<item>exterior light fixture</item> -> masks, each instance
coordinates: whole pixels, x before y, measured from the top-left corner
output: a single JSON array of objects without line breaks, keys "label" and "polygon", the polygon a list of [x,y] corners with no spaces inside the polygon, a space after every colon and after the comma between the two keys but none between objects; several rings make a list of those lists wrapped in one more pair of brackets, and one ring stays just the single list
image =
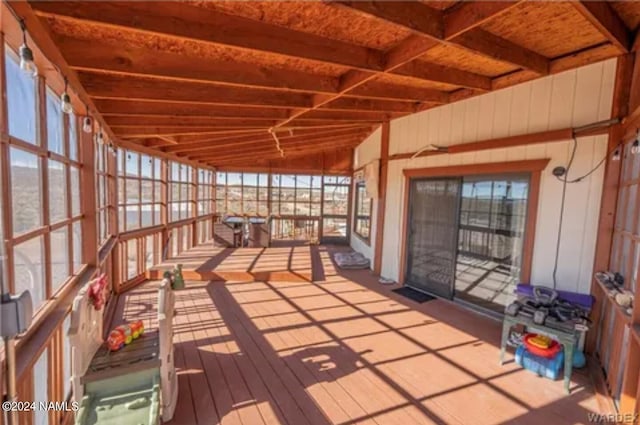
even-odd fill
[{"label": "exterior light fixture", "polygon": [[87,115],[83,120],[83,131],[86,133],[91,133],[92,129],[92,121],[91,117]]},{"label": "exterior light fixture", "polygon": [[28,75],[32,77],[36,77],[38,72],[37,68],[34,62],[34,57],[33,52],[27,43],[26,31],[26,27],[24,23],[24,20],[20,20],[20,26],[22,31],[23,37],[23,43],[19,49],[20,65],[20,69]]},{"label": "exterior light fixture", "polygon": [[612,160],[615,161],[620,161],[621,157],[620,149],[618,148],[617,147],[613,153]]},{"label": "exterior light fixture", "polygon": [[104,138],[102,132],[103,131],[99,131],[96,135],[96,141],[99,145],[103,145],[104,143]]},{"label": "exterior light fixture", "polygon": [[636,139],[632,144],[631,149],[631,153],[635,155],[637,155],[639,152],[640,154],[640,143],[638,139]]},{"label": "exterior light fixture", "polygon": [[67,114],[71,114],[73,112],[73,108],[72,106],[70,97],[67,90],[68,88],[68,81],[66,77],[64,78],[65,86],[64,91],[61,96],[60,101],[62,111]]}]

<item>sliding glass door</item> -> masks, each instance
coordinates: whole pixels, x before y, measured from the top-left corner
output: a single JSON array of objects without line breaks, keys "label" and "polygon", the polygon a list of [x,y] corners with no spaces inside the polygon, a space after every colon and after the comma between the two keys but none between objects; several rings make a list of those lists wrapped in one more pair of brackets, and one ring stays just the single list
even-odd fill
[{"label": "sliding glass door", "polygon": [[514,297],[514,289],[520,278],[529,186],[529,174],[506,174],[430,179],[412,179],[410,183],[406,256],[406,284],[415,289],[450,299],[454,297],[488,309],[502,312],[504,308]]},{"label": "sliding glass door", "polygon": [[415,179],[411,180],[407,244],[407,270],[406,281],[407,285],[415,289],[447,298],[452,298],[455,275],[455,263],[457,247],[457,228],[461,181],[457,178],[447,179]]}]

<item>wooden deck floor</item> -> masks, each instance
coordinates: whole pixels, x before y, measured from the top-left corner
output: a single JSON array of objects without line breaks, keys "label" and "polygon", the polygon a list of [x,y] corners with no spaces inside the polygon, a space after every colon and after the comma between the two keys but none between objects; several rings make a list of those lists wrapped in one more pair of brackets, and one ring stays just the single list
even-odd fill
[{"label": "wooden deck floor", "polygon": [[210,242],[195,247],[152,268],[146,276],[150,279],[161,279],[164,271],[174,268],[176,264],[183,264],[183,276],[187,279],[206,281],[244,281],[248,280],[291,281],[309,281],[313,280],[312,269],[312,256],[318,248],[314,246],[287,246],[264,248],[217,248]]},{"label": "wooden deck floor", "polygon": [[[598,411],[598,405],[587,376],[575,372],[570,396],[564,395],[562,382],[539,378],[510,362],[503,366],[498,366],[500,323],[440,300],[418,304],[400,297],[378,284],[368,271],[337,272],[330,260],[328,250],[319,247],[323,280],[315,282],[187,282],[187,289],[177,292],[177,315],[175,321],[175,342],[180,388],[178,407],[172,424],[219,424],[255,425],[262,424],[318,425],[335,424],[512,424],[551,425],[588,423],[588,413]],[[143,317],[151,327],[155,298],[154,283],[150,282],[120,297],[119,312],[126,318]]]}]

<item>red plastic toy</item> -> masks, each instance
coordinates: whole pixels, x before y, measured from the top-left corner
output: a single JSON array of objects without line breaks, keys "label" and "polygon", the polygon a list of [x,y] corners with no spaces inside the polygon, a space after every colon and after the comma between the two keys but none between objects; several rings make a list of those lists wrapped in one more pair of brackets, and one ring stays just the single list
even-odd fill
[{"label": "red plastic toy", "polygon": [[100,310],[104,306],[106,299],[105,290],[107,286],[107,281],[106,274],[102,274],[91,283],[88,290],[89,294],[88,294],[92,304],[96,310]]},{"label": "red plastic toy", "polygon": [[527,350],[532,354],[549,359],[555,357],[557,353],[561,351],[562,347],[556,340],[552,340],[548,348],[543,348],[529,341],[537,337],[537,334],[528,334],[523,337],[523,342]]},{"label": "red plastic toy", "polygon": [[117,351],[121,349],[126,345],[130,344],[135,339],[136,339],[142,335],[144,331],[143,321],[139,320],[136,322],[119,326],[111,331],[107,339],[107,345],[110,351]]}]

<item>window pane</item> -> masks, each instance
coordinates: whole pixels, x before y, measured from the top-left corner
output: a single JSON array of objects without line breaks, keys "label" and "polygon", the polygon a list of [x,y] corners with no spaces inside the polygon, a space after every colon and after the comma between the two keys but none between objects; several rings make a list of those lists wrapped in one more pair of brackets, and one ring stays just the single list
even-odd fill
[{"label": "window pane", "polygon": [[62,113],[60,103],[60,98],[53,92],[47,88],[46,93],[47,136],[48,150],[63,155],[65,154],[64,146]]},{"label": "window pane", "polygon": [[154,212],[153,210],[154,222],[155,225],[162,224],[161,217],[161,204],[154,204],[153,206]]},{"label": "window pane", "polygon": [[5,55],[6,69],[6,81],[8,112],[8,130],[9,134],[17,138],[36,145],[36,90],[35,79],[28,77],[25,73],[20,70],[19,64],[14,55],[9,53],[8,48]]},{"label": "window pane", "polygon": [[141,171],[140,173],[141,177],[151,178],[152,176],[152,162],[151,158],[147,155],[142,155],[140,165]]},{"label": "window pane", "polygon": [[74,222],[72,227],[73,229],[73,272],[76,273],[79,271],[81,265],[83,264],[82,259],[82,229],[80,221]]},{"label": "window pane", "polygon": [[154,159],[154,178],[157,179],[161,179],[162,175],[161,174],[161,168],[162,160],[155,158]]},{"label": "window pane", "polygon": [[126,161],[125,159],[126,174],[129,176],[139,176],[138,158],[138,154],[134,152],[127,151]]},{"label": "window pane", "polygon": [[141,188],[142,200],[141,198],[142,203],[151,202],[153,201],[153,182],[151,181],[142,180],[141,183]]},{"label": "window pane", "polygon": [[30,290],[33,302],[34,312],[43,304],[46,299],[46,294],[44,278],[43,247],[43,237],[39,236],[22,243],[14,247],[14,267],[15,293],[18,294],[25,290]]},{"label": "window pane", "polygon": [[41,226],[43,222],[42,213],[42,205],[41,182],[40,163],[39,159],[36,155],[11,147],[10,152],[11,180],[11,186],[13,214],[13,227],[14,233],[19,234]]},{"label": "window pane", "polygon": [[51,233],[51,262],[52,284],[52,293],[55,293],[56,291],[64,282],[69,276],[70,263],[69,254],[69,227],[65,226]]},{"label": "window pane", "polygon": [[147,236],[146,238],[145,249],[145,265],[146,269],[147,269],[151,268],[154,264],[153,254],[154,250],[153,246],[154,238],[153,236]]},{"label": "window pane", "polygon": [[136,277],[137,273],[137,239],[132,239],[127,242],[127,278],[130,279]]},{"label": "window pane", "polygon": [[72,217],[79,216],[81,212],[80,209],[80,183],[79,170],[76,166],[71,166],[70,169],[71,200],[72,213]]},{"label": "window pane", "polygon": [[346,233],[347,229],[346,219],[342,218],[325,218],[323,221],[323,236],[328,237],[346,237]]},{"label": "window pane", "polygon": [[127,214],[126,219],[127,221],[126,226],[126,230],[131,230],[136,229],[140,227],[140,207],[136,205],[134,206],[127,206],[126,208]]},{"label": "window pane", "polygon": [[66,401],[66,397],[68,396],[71,389],[71,384],[70,380],[71,376],[71,349],[69,339],[67,336],[69,331],[70,325],[70,314],[66,316],[66,317],[63,323],[63,330],[64,334],[63,343],[63,380],[64,390],[63,397]]},{"label": "window pane", "polygon": [[54,224],[63,220],[68,216],[67,211],[66,176],[64,164],[50,159],[48,162],[49,186],[49,203],[50,223]]},{"label": "window pane", "polygon": [[141,206],[141,218],[142,224],[141,222],[142,227],[147,227],[153,225],[152,206],[150,205],[145,205]]}]

